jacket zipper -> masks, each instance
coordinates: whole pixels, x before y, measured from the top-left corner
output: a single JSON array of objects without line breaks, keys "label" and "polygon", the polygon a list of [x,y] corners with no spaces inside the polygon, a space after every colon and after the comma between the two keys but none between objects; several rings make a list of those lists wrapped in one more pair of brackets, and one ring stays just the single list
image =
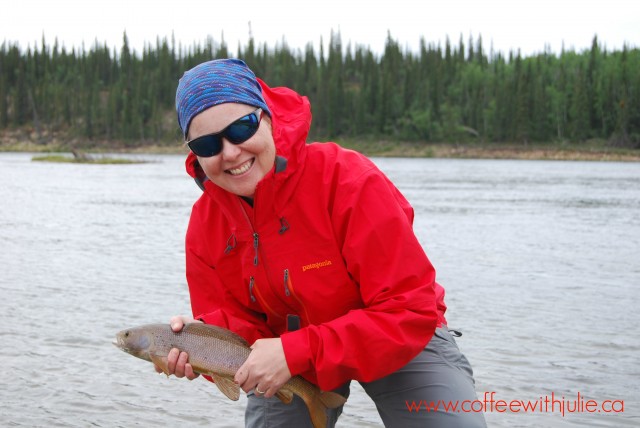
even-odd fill
[{"label": "jacket zipper", "polygon": [[292,281],[289,273],[289,269],[284,269],[284,284],[285,294],[287,297],[292,296],[298,303],[304,312],[306,318],[306,322],[308,323],[312,322],[305,306],[301,300],[296,296]]},{"label": "jacket zipper", "polygon": [[259,241],[259,237],[258,233],[254,231],[253,236],[254,257],[254,266],[257,266],[258,264],[258,251]]},{"label": "jacket zipper", "polygon": [[[284,317],[271,308],[266,301],[261,295],[259,288],[256,285],[254,276],[250,276],[249,287],[249,296],[252,303],[256,303],[257,302],[271,315],[278,318],[284,318]],[[259,242],[259,234],[255,230],[251,221],[246,211],[240,202],[242,212],[252,231],[254,252],[254,258],[253,262],[254,266],[258,266]]]},{"label": "jacket zipper", "polygon": [[250,277],[249,286],[249,294],[251,302],[255,303],[256,302],[256,298],[253,293],[254,283],[254,277],[252,276]]},{"label": "jacket zipper", "polygon": [[254,227],[244,207],[240,201],[237,201],[240,205],[241,210],[249,226],[252,231],[254,252],[254,258],[253,262],[254,266],[258,266],[258,254],[259,240],[259,236]]},{"label": "jacket zipper", "polygon": [[284,271],[284,288],[285,294],[287,297],[290,296],[289,281],[290,281],[289,276],[289,271],[290,270],[286,269]]}]

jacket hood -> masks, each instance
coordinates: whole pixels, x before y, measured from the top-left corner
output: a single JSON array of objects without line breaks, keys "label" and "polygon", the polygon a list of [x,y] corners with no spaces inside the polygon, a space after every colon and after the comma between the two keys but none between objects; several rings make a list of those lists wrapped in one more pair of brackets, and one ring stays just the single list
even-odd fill
[{"label": "jacket hood", "polygon": [[[305,143],[310,128],[312,115],[308,98],[300,95],[291,89],[284,87],[278,87],[272,88],[258,78],[259,83],[262,89],[264,98],[271,112],[272,132],[276,148],[276,156],[281,158],[276,163],[280,165],[277,171],[278,182],[290,176],[303,161]],[[204,190],[212,186],[220,191],[223,190],[211,183],[204,185],[208,179],[199,164],[195,154],[189,152],[186,161],[186,169],[188,174],[193,177],[200,188]],[[286,167],[283,165],[286,159]]]}]

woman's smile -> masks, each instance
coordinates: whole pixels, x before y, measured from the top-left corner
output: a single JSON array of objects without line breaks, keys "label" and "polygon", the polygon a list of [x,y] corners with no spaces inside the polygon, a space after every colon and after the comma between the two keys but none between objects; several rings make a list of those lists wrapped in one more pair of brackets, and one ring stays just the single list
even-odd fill
[{"label": "woman's smile", "polygon": [[250,169],[253,165],[255,161],[255,158],[251,158],[237,167],[231,168],[226,170],[225,172],[233,176],[238,176],[243,174],[250,170]]}]

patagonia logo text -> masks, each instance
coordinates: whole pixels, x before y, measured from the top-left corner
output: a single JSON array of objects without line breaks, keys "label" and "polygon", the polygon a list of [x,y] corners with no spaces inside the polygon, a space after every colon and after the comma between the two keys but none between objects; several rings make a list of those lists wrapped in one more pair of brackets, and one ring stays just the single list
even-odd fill
[{"label": "patagonia logo text", "polygon": [[315,269],[320,269],[318,268],[329,266],[333,264],[330,260],[326,260],[324,261],[310,264],[302,266],[302,271],[304,272],[308,270]]}]

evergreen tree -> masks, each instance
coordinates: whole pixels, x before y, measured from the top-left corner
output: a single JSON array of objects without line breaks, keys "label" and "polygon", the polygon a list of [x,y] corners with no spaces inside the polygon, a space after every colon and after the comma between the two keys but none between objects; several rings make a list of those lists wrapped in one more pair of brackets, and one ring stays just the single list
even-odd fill
[{"label": "evergreen tree", "polygon": [[[518,52],[486,54],[481,35],[464,43],[462,36],[454,47],[447,38],[443,47],[421,40],[418,52],[403,51],[388,33],[383,54],[377,54],[361,45],[343,47],[339,32],[332,33],[327,50],[320,39],[319,53],[310,44],[302,51],[289,49],[284,39],[271,51],[266,43],[257,44],[250,32],[247,46],[238,46],[236,55],[247,62],[257,75],[273,86],[289,86],[311,99],[313,118],[310,139],[370,138],[429,142],[474,140],[516,143],[562,141],[581,142],[595,137],[626,147],[640,147],[640,49],[627,47],[609,53],[594,36],[590,49],[580,53],[564,50],[557,56],[547,49],[541,54],[524,57]],[[6,42],[0,44],[0,130],[22,128],[42,137],[58,132],[83,141],[121,141],[131,146],[144,142],[164,142],[174,145],[180,138],[173,110],[176,85],[184,70],[211,59],[229,57],[223,33],[219,42],[209,35],[205,41],[187,47],[159,38],[140,52],[133,52],[124,32],[121,47],[112,49],[97,40],[90,47],[67,50],[55,39],[50,47],[43,37],[40,44],[25,50]]]}]

